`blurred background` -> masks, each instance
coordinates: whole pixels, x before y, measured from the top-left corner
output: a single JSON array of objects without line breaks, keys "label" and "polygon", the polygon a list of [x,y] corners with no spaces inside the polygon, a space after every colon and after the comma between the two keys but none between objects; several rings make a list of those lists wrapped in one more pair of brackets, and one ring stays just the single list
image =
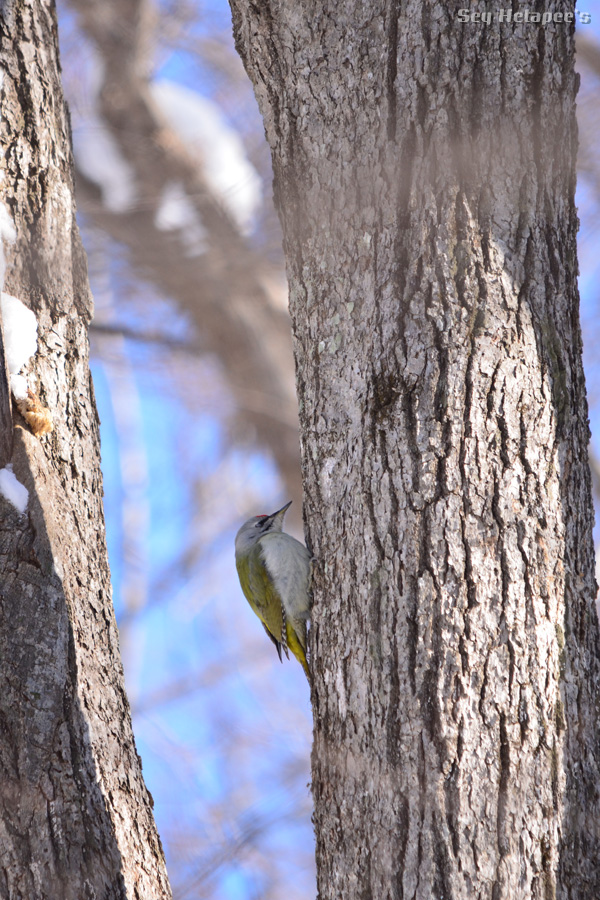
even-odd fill
[{"label": "blurred background", "polygon": [[[308,684],[296,660],[281,664],[238,586],[233,554],[234,533],[247,516],[271,512],[292,498],[287,530],[302,538],[301,499],[296,401],[280,228],[272,201],[270,156],[252,89],[233,46],[229,6],[221,0],[57,0],[64,85],[71,112],[77,179],[78,218],[87,254],[96,312],[91,328],[92,368],[101,424],[106,520],[116,613],[136,737],[176,900],[308,900],[316,895],[310,788],[311,721]],[[600,162],[596,151],[600,114],[600,2],[582,3],[577,12],[590,14],[591,24],[578,24],[578,68],[581,74],[579,187],[582,318],[592,431],[600,435],[600,337],[598,292],[600,260]],[[600,447],[594,439],[591,456],[596,496],[600,497]]]}]

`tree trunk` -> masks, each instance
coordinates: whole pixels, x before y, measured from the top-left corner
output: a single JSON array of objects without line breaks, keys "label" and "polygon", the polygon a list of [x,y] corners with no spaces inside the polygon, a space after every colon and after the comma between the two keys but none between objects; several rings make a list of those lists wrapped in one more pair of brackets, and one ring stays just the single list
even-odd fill
[{"label": "tree trunk", "polygon": [[0,36],[3,79],[0,136],[3,149],[3,202],[16,230],[16,243],[3,246],[7,265],[3,288],[34,311],[38,325],[38,351],[27,367],[28,382],[51,412],[55,431],[41,438],[35,437],[13,403],[0,403],[3,467],[10,455],[14,473],[30,494],[24,515],[0,494],[0,897],[75,900],[171,897],[162,852],[133,739],[120,659],[105,545],[97,416],[88,364],[87,326],[93,312],[85,259],[75,222],[69,123],[60,83],[54,3],[26,1],[4,3],[0,16]]},{"label": "tree trunk", "polygon": [[[586,449],[589,437],[578,309],[574,192],[576,140],[572,23],[499,22],[497,9],[490,24],[463,22],[443,4],[340,0],[256,3],[231,0],[237,45],[255,87],[274,159],[275,191],[284,228],[297,371],[308,534],[316,557],[312,638],[315,712],[313,767],[319,896],[321,900],[467,898],[587,898],[600,896],[600,835],[599,648],[593,568],[592,509]],[[564,19],[568,5],[548,2],[543,9]]]}]

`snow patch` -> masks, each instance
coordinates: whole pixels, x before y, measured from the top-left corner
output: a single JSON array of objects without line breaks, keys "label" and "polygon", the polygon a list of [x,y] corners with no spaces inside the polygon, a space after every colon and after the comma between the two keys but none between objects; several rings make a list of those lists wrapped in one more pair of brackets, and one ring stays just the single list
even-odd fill
[{"label": "snow patch", "polygon": [[10,244],[14,243],[16,239],[16,230],[11,216],[4,204],[0,202],[0,292],[4,284],[4,280],[6,268],[6,264],[4,250],[5,243]]},{"label": "snow patch", "polygon": [[3,203],[0,203],[0,237],[10,243],[14,242],[16,238],[16,230],[11,216]]},{"label": "snow patch", "polygon": [[152,95],[169,125],[192,151],[196,151],[202,160],[204,173],[209,185],[243,232],[248,233],[262,196],[262,183],[258,174],[247,158],[242,140],[238,133],[227,124],[221,111],[216,104],[192,90],[170,81],[160,80],[151,85]]},{"label": "snow patch", "polygon": [[12,464],[8,464],[5,468],[0,470],[0,493],[22,514],[24,514],[28,503],[28,491],[26,487],[18,481],[12,470]]},{"label": "snow patch", "polygon": [[170,182],[165,185],[155,217],[155,227],[162,231],[180,230],[182,234],[182,240],[186,248],[186,255],[191,257],[200,255],[207,250],[207,235],[200,216],[187,195],[181,182]]},{"label": "snow patch", "polygon": [[91,114],[73,134],[74,151],[78,167],[83,175],[99,187],[104,205],[111,212],[117,214],[124,213],[134,204],[136,197],[134,173],[131,166],[121,153],[118,143],[111,133],[96,114]]},{"label": "snow patch", "polygon": [[74,116],[73,141],[74,153],[79,170],[100,189],[103,204],[111,213],[120,214],[130,209],[136,199],[134,170],[122,154],[118,143],[98,112],[99,96],[104,79],[104,62],[92,44],[85,42],[84,67],[84,77],[77,83],[77,98],[71,109]]},{"label": "snow patch", "polygon": [[25,364],[37,351],[37,321],[33,312],[29,309],[17,298],[6,293],[2,292],[0,299],[5,345],[5,351],[10,375],[16,375]]},{"label": "snow patch", "polygon": [[28,381],[26,377],[18,374],[10,374],[11,391],[16,401],[23,401],[27,400]]}]

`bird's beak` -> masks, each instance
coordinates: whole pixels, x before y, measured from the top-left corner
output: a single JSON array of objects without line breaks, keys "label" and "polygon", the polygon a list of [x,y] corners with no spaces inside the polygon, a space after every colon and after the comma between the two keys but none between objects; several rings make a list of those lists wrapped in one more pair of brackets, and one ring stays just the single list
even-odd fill
[{"label": "bird's beak", "polygon": [[269,522],[274,521],[280,518],[282,522],[285,514],[288,509],[291,505],[293,501],[290,501],[280,509],[267,517]]}]

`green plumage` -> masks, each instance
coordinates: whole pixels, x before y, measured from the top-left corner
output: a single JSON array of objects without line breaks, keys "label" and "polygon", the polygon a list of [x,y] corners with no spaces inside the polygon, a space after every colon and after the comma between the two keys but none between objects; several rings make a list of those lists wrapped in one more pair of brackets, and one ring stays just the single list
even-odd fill
[{"label": "green plumage", "polygon": [[250,605],[269,633],[273,637],[282,644],[283,614],[282,599],[277,592],[261,557],[261,547],[259,542],[254,545],[243,562],[236,560],[236,565],[242,589]]},{"label": "green plumage", "polygon": [[258,516],[247,521],[236,536],[236,566],[243,593],[274,644],[281,660],[281,648],[288,656],[288,647],[301,664],[310,681],[310,672],[307,661],[307,621],[309,614],[310,555],[306,547],[289,535],[282,533],[283,517],[288,505],[270,516]]}]

